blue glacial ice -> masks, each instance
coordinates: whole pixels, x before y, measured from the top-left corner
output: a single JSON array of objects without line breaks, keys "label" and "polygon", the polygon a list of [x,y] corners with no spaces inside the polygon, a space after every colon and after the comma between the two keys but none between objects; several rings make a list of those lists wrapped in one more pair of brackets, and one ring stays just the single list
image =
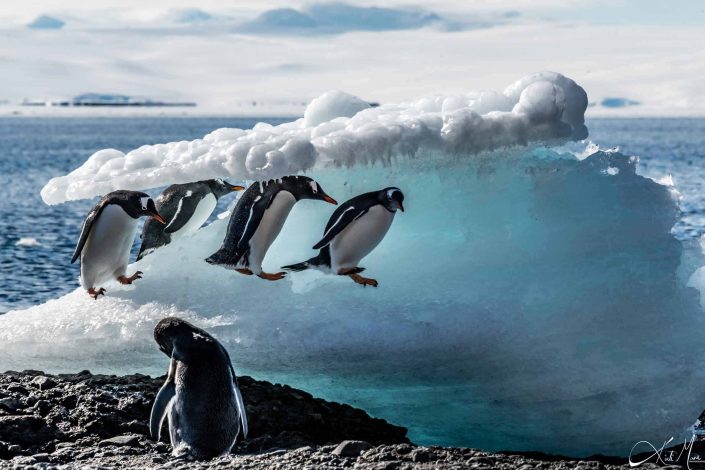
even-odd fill
[{"label": "blue glacial ice", "polygon": [[[404,189],[406,212],[397,216],[384,242],[362,263],[380,283],[379,289],[363,288],[346,279],[306,270],[273,284],[202,262],[221,245],[228,219],[219,220],[133,264],[145,277],[134,286],[107,285],[108,296],[95,302],[79,289],[42,305],[0,316],[0,368],[163,373],[163,361],[150,338],[153,325],[165,315],[179,315],[209,330],[226,345],[239,372],[291,384],[331,399],[348,402],[410,429],[412,441],[499,449],[538,450],[575,455],[626,454],[638,440],[660,444],[672,436],[682,437],[705,405],[705,376],[701,333],[705,327],[699,291],[705,284],[700,249],[675,240],[669,231],[679,216],[677,190],[636,174],[636,159],[609,150],[582,155],[564,141],[584,138],[585,93],[573,82],[557,74],[539,74],[522,80],[504,91],[429,98],[408,104],[356,109],[354,115],[320,121],[315,114],[330,115],[330,106],[356,107],[358,103],[339,92],[312,104],[306,119],[279,128],[260,126],[251,131],[219,129],[200,141],[147,146],[126,154],[102,150],[71,174],[51,181],[42,193],[49,204],[95,195],[124,184],[134,188],[156,187],[169,182],[217,176],[248,179],[304,170],[340,201],[365,191],[394,185]],[[298,202],[263,265],[267,271],[310,257],[332,209],[324,203]]]}]

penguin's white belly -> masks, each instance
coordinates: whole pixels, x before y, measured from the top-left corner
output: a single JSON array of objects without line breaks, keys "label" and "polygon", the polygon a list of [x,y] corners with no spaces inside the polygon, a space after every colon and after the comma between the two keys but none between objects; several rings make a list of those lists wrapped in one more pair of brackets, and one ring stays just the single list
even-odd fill
[{"label": "penguin's white belly", "polygon": [[375,205],[365,214],[352,222],[335,237],[330,244],[331,266],[333,272],[337,273],[339,269],[357,267],[360,261],[374,249],[383,239],[389,229],[396,213],[387,210],[381,205]]},{"label": "penguin's white belly", "polygon": [[99,287],[101,283],[125,274],[137,224],[137,220],[129,216],[118,204],[108,204],[94,222],[81,254],[81,283],[84,288]]},{"label": "penguin's white belly", "polygon": [[296,202],[295,198],[290,192],[282,190],[275,197],[270,206],[265,212],[257,229],[249,242],[250,249],[249,262],[249,268],[253,273],[258,274],[262,271],[262,262],[269,248],[280,232],[291,210]]},{"label": "penguin's white belly", "polygon": [[[212,194],[208,194],[200,200],[194,212],[191,217],[181,229],[171,234],[173,238],[175,236],[177,237],[194,232],[200,228],[208,219],[214,210],[217,204],[217,198]],[[180,214],[177,212],[174,217],[175,218]]]}]

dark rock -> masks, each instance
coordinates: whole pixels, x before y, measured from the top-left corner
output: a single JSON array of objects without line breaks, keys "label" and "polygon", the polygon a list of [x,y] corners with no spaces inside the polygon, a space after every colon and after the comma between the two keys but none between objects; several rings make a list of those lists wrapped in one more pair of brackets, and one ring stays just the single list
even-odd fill
[{"label": "dark rock", "polygon": [[21,416],[4,416],[0,417],[0,440],[8,443],[17,444],[24,447],[32,448],[46,444],[59,436],[57,430],[49,428],[43,419],[34,415],[25,415]]},{"label": "dark rock", "polygon": [[419,448],[414,450],[413,450],[410,455],[413,462],[424,463],[429,461],[430,460],[430,456],[429,451],[423,448]]},{"label": "dark rock", "polygon": [[41,390],[48,390],[55,387],[57,383],[54,379],[42,375],[38,375],[30,382]]},{"label": "dark rock", "polygon": [[104,447],[112,445],[115,446],[139,446],[139,442],[140,436],[136,435],[122,435],[103,440],[98,443],[99,447]]},{"label": "dark rock", "polygon": [[35,454],[32,456],[35,461],[38,462],[47,462],[49,459],[49,454],[45,453],[37,453],[39,454]]},{"label": "dark rock", "polygon": [[363,452],[373,447],[370,443],[363,441],[347,440],[340,443],[332,452],[332,454],[344,457],[357,457]]},{"label": "dark rock", "polygon": [[0,408],[10,413],[14,413],[22,408],[22,404],[20,400],[16,398],[9,397],[0,399]]}]

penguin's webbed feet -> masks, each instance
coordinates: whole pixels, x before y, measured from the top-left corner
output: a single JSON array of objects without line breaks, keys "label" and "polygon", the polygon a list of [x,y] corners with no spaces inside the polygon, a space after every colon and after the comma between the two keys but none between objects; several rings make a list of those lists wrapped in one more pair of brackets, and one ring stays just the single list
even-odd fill
[{"label": "penguin's webbed feet", "polygon": [[286,276],[286,272],[270,273],[262,272],[257,276],[259,277],[266,280],[272,281],[276,281],[282,279]]},{"label": "penguin's webbed feet", "polygon": [[87,292],[95,301],[101,295],[105,295],[106,290],[102,287],[98,289],[93,288],[89,288]]},{"label": "penguin's webbed feet", "polygon": [[379,284],[377,280],[370,278],[364,277],[356,273],[351,273],[353,274],[348,274],[348,275],[355,283],[363,285],[364,288],[368,285],[375,287],[378,287]]},{"label": "penguin's webbed feet", "polygon": [[350,277],[353,281],[366,287],[368,285],[370,285],[377,288],[379,284],[377,280],[361,276],[359,273],[365,270],[366,268],[356,267],[354,268],[348,268],[339,270],[338,273],[340,275],[346,275]]},{"label": "penguin's webbed feet", "polygon": [[140,279],[142,278],[141,274],[144,274],[140,271],[136,271],[133,275],[128,277],[123,275],[119,276],[117,279],[121,284],[126,285],[132,284],[135,280]]}]

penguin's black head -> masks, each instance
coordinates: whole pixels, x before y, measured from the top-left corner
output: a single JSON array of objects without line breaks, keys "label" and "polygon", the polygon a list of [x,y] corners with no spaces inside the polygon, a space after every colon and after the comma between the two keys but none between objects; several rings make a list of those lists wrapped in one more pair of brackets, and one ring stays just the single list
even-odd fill
[{"label": "penguin's black head", "polygon": [[403,202],[404,196],[400,189],[395,187],[389,187],[384,189],[379,192],[379,197],[383,206],[392,213],[399,209],[404,212]]},{"label": "penguin's black head", "polygon": [[137,218],[144,216],[154,217],[158,221],[165,225],[165,221],[158,212],[152,198],[147,193],[132,191],[125,191],[126,198],[121,201],[121,205],[125,211],[133,218]]},{"label": "penguin's black head", "polygon": [[203,330],[177,317],[168,317],[163,319],[155,326],[154,333],[154,338],[158,345],[160,350],[170,357],[173,357],[175,347],[178,345],[180,349],[186,350],[192,349],[199,343],[206,345],[211,345],[216,343],[213,337]]},{"label": "penguin's black head", "polygon": [[292,186],[291,191],[297,200],[308,199],[321,200],[336,205],[338,204],[332,197],[328,196],[319,184],[314,180],[308,177],[302,176],[290,176],[285,178],[285,182]]},{"label": "penguin's black head", "polygon": [[219,198],[234,191],[241,191],[245,189],[245,186],[233,185],[222,179],[218,178],[219,179],[215,179],[204,181],[210,188],[215,197]]}]

